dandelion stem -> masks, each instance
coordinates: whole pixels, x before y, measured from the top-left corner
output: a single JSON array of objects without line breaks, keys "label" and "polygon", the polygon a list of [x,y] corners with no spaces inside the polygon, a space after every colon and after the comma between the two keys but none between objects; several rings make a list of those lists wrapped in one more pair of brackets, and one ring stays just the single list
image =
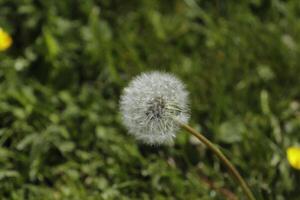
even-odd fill
[{"label": "dandelion stem", "polygon": [[191,134],[197,138],[209,148],[223,163],[228,169],[230,173],[233,177],[238,183],[242,188],[248,199],[249,200],[255,200],[255,198],[248,186],[237,170],[233,165],[219,149],[211,142],[204,136],[191,127],[189,125],[178,122],[181,126],[183,128]]}]

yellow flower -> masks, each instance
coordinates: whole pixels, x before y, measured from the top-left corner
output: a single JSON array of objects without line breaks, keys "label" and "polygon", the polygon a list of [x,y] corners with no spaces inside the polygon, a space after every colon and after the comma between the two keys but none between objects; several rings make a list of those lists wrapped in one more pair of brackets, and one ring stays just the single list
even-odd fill
[{"label": "yellow flower", "polygon": [[287,150],[287,158],[291,166],[296,169],[300,170],[300,147],[289,147]]},{"label": "yellow flower", "polygon": [[10,35],[1,28],[0,29],[0,51],[3,51],[7,49],[11,46],[12,42],[12,39]]}]

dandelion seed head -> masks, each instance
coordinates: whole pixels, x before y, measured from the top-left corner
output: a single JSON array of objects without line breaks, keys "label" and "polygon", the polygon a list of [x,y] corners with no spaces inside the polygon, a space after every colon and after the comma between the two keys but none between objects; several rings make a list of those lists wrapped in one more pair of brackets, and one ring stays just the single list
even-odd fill
[{"label": "dandelion seed head", "polygon": [[128,130],[129,134],[133,135],[139,140],[147,144],[167,144],[172,143],[175,136],[179,128],[177,121],[184,123],[188,121],[189,117],[188,106],[188,94],[183,83],[171,74],[159,72],[150,72],[148,73],[144,73],[134,78],[124,90],[120,100],[120,107],[123,123]]}]

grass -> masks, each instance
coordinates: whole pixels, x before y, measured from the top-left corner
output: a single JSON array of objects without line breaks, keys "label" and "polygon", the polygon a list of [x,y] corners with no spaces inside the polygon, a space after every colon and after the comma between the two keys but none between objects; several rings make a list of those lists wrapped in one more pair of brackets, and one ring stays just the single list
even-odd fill
[{"label": "grass", "polygon": [[225,199],[210,183],[242,197],[242,192],[235,185],[219,162],[209,151],[180,131],[173,147],[147,147],[138,143],[126,133],[125,127],[121,126],[118,105],[120,93],[133,76],[145,71],[160,70],[173,73],[185,82],[190,92],[192,116],[191,125],[200,130],[229,156],[248,183],[258,199],[295,200],[299,198],[300,173],[289,166],[285,153],[287,147],[300,145],[300,108],[299,101],[300,87],[299,46],[300,42],[299,1],[256,1],[250,0],[239,2],[218,0],[214,1],[179,0],[163,1],[131,0],[127,1],[113,0],[62,1],[2,0],[0,4],[0,26],[12,35],[14,45],[8,50],[0,54],[0,199],[24,199],[200,199]]}]

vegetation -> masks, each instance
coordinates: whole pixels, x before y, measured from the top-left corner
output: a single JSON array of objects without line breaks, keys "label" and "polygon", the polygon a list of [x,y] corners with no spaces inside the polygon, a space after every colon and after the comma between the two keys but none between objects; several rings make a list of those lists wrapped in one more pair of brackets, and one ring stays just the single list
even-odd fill
[{"label": "vegetation", "polygon": [[0,27],[11,35],[14,44],[0,55],[0,199],[20,200],[25,199],[68,199],[72,200],[115,199],[223,199],[231,193],[244,199],[242,192],[231,179],[216,157],[182,130],[173,146],[151,147],[139,144],[130,136],[121,124],[118,101],[122,90],[133,76],[145,71],[156,70],[171,72],[184,81],[190,91],[192,118],[191,125],[202,131],[204,135],[217,144],[233,162],[251,187],[257,199],[296,200],[300,197],[300,173],[289,165],[286,158],[286,148],[299,145],[300,137],[300,55],[300,6],[299,1],[267,0],[224,1],[184,0],[161,1],[157,0],[87,0],[83,1],[75,0],[52,1],[48,0],[0,0]]}]

